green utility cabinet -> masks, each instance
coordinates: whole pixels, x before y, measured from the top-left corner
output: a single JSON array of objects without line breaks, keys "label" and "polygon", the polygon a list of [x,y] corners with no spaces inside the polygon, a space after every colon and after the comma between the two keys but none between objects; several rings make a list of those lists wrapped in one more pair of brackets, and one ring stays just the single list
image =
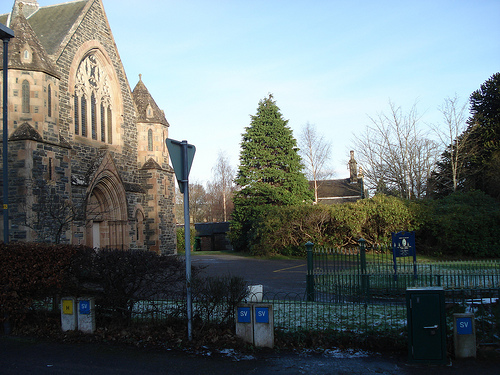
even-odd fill
[{"label": "green utility cabinet", "polygon": [[408,333],[409,355],[409,362],[417,363],[446,364],[447,360],[446,355],[446,322],[444,290],[440,287],[432,287],[428,288],[411,288],[406,290],[407,316]]}]

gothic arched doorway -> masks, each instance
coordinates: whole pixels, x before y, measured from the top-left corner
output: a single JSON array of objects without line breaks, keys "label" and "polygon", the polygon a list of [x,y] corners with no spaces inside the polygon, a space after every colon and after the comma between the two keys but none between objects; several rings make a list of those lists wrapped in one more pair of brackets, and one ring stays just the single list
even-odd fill
[{"label": "gothic arched doorway", "polygon": [[97,173],[91,188],[87,205],[86,213],[88,225],[87,236],[87,245],[99,248],[111,248],[128,249],[129,244],[127,211],[125,190],[119,178],[109,169],[102,169]]}]

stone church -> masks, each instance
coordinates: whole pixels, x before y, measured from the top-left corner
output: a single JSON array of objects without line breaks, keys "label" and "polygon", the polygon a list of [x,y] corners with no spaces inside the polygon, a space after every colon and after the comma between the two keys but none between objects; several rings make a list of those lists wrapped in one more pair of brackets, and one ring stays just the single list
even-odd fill
[{"label": "stone church", "polygon": [[[14,31],[15,36],[8,44],[8,129],[9,241],[24,241],[80,244],[99,248],[146,249],[165,254],[175,253],[176,243],[174,210],[175,180],[165,143],[169,126],[164,114],[156,104],[141,78],[132,91],[122,63],[101,0],[78,0],[50,6],[41,7],[36,0],[14,0],[11,13],[0,15],[0,22]],[[0,229],[3,233],[3,217]]]}]

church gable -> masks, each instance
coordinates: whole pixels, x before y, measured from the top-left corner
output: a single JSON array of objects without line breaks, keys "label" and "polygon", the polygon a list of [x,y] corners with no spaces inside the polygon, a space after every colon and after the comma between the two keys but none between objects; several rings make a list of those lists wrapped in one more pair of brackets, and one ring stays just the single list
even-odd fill
[{"label": "church gable", "polygon": [[[14,32],[15,36],[11,41],[9,47],[9,69],[14,69],[34,71],[44,72],[54,77],[59,77],[58,71],[55,65],[49,57],[34,31],[29,23],[21,12],[10,21],[10,27]],[[3,48],[1,54],[3,57]]]},{"label": "church gable", "polygon": [[165,117],[164,113],[158,106],[152,97],[142,80],[142,76],[139,74],[139,81],[136,85],[133,91],[133,97],[134,101],[137,111],[137,118],[138,122],[145,123],[156,123],[164,125],[169,127],[169,125]]},{"label": "church gable", "polygon": [[[61,122],[68,125],[63,130],[63,134],[68,140],[95,147],[101,147],[105,144],[111,146],[113,151],[129,159],[120,163],[131,163],[137,149],[135,125],[135,112],[131,92],[101,1],[97,0],[88,0],[79,17],[70,29],[55,57],[58,65],[63,73],[60,85],[67,86],[67,91],[63,93],[61,103],[68,103],[61,106]],[[133,152],[123,153],[124,148]]]}]

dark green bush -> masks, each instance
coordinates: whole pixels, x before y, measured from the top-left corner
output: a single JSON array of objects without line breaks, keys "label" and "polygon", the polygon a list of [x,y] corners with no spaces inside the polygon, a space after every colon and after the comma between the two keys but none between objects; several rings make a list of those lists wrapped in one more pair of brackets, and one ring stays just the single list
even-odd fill
[{"label": "dark green bush", "polygon": [[328,206],[324,205],[280,206],[262,206],[246,210],[252,213],[247,220],[240,220],[231,226],[231,242],[239,244],[235,249],[263,256],[277,254],[305,256],[305,243],[309,241],[321,246],[349,247],[357,245],[359,238],[364,238],[370,244],[379,244],[391,242],[391,233],[402,231],[416,231],[417,252],[421,254],[479,257],[495,257],[500,255],[500,203],[482,192],[478,192],[456,193],[439,200],[409,201],[395,197],[378,194],[372,198],[350,203]]},{"label": "dark green bush", "polygon": [[424,231],[420,234],[432,252],[452,256],[485,257],[498,257],[500,253],[500,203],[481,191],[473,191],[465,193],[458,192],[441,199],[427,203],[429,213],[423,226]]},{"label": "dark green bush", "polygon": [[[252,213],[253,217],[245,222],[245,227],[231,228],[232,233],[238,242],[247,242],[239,247],[255,255],[268,255],[277,253],[287,255],[305,255],[304,244],[309,241],[322,246],[350,246],[357,245],[359,238],[365,238],[370,244],[386,242],[390,238],[391,232],[406,230],[415,230],[419,225],[416,214],[417,210],[410,203],[395,197],[377,195],[373,198],[356,202],[329,206],[319,205],[285,206],[263,206],[253,209]],[[236,235],[244,231],[240,237]]]},{"label": "dark green bush", "polygon": [[[179,252],[181,253],[185,252],[185,231],[183,225],[182,227],[178,227],[176,231],[177,243],[177,247],[176,247],[178,254]],[[193,250],[194,245],[195,241],[196,233],[194,226],[190,226],[190,236],[191,250]]]}]

